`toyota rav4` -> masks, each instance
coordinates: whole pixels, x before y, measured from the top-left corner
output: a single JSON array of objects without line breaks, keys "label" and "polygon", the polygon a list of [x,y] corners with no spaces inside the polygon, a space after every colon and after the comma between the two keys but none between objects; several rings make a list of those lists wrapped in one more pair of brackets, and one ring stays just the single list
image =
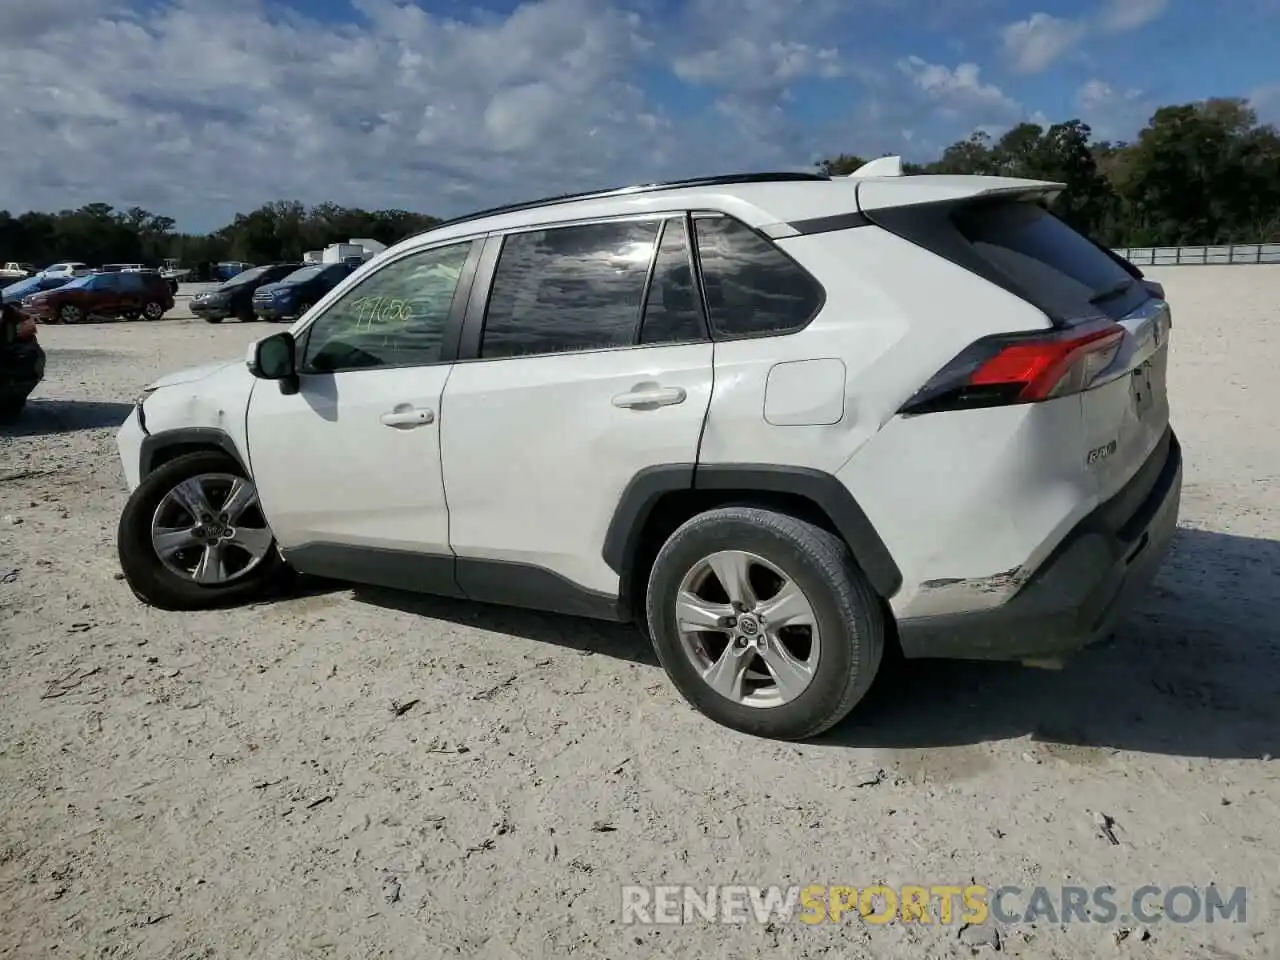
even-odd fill
[{"label": "toyota rav4", "polygon": [[445,223],[386,250],[330,291],[289,328],[255,343],[244,360],[167,376],[148,387],[118,435],[130,495],[119,525],[119,562],[136,595],[159,608],[188,609],[243,600],[262,591],[284,568],[341,580],[639,623],[679,692],[717,722],[763,736],[806,739],[842,719],[868,690],[890,643],[906,656],[1042,660],[1061,657],[1108,633],[1156,571],[1176,528],[1183,470],[1165,393],[1170,315],[1161,287],[1051,213],[1062,184],[989,177],[905,176],[890,158],[841,179],[805,174],[751,174],[637,187],[522,204]]}]

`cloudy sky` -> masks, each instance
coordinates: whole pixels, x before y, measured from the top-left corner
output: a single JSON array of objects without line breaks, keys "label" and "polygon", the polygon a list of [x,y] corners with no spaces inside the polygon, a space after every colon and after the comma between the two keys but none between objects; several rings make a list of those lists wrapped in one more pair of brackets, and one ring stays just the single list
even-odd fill
[{"label": "cloudy sky", "polygon": [[1024,118],[1043,121],[1080,116],[1107,138],[1131,137],[1155,104],[1228,94],[1252,97],[1265,119],[1280,120],[1279,0],[526,0],[0,0],[0,206],[14,211],[65,208],[95,201],[142,206],[177,218],[181,229],[208,230],[267,200],[284,198],[450,214],[551,193],[730,170],[805,167],[822,154],[899,152],[922,161],[978,126],[996,131]]}]

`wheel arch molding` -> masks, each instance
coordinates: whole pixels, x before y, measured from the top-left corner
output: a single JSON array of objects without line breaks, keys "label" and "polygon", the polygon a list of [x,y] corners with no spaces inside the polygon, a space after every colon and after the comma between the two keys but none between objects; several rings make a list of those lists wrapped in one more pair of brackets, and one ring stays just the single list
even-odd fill
[{"label": "wheel arch molding", "polygon": [[902,585],[902,574],[881,537],[851,492],[834,475],[811,468],[748,463],[698,465],[679,463],[650,466],[636,473],[621,494],[603,541],[602,557],[608,566],[622,578],[625,590],[646,535],[647,528],[661,502],[672,495],[695,497],[694,512],[701,512],[704,497],[708,507],[756,496],[783,497],[801,501],[820,512],[845,542],[876,592],[885,599],[891,598]]},{"label": "wheel arch molding", "polygon": [[247,465],[231,436],[221,429],[210,427],[182,427],[150,434],[143,439],[140,452],[140,478],[144,479],[159,466],[188,453],[203,451],[220,451],[231,457],[248,477]]}]

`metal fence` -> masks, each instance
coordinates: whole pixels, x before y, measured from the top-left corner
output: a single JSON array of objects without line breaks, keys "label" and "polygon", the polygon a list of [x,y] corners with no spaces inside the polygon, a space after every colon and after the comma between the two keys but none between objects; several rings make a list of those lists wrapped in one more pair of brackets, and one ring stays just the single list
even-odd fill
[{"label": "metal fence", "polygon": [[1280,244],[1239,244],[1235,245],[1140,248],[1118,248],[1114,251],[1138,266],[1256,264],[1280,264]]}]

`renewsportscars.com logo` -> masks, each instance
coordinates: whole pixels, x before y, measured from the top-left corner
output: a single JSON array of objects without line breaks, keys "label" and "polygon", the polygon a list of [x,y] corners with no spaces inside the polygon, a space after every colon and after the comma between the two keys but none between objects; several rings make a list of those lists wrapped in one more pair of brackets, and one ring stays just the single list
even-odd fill
[{"label": "renewsportscars.com logo", "polygon": [[1246,922],[1247,888],[1237,886],[1227,894],[1212,884],[1205,887],[1145,885],[1123,894],[1114,886],[1048,888],[1005,885],[993,889],[982,885],[814,886],[687,885],[623,886],[622,890],[622,920],[623,924],[758,923],[837,923],[856,918],[868,923],[981,924],[991,919],[1007,925],[1036,922],[1105,924],[1138,922],[1145,923]]}]

